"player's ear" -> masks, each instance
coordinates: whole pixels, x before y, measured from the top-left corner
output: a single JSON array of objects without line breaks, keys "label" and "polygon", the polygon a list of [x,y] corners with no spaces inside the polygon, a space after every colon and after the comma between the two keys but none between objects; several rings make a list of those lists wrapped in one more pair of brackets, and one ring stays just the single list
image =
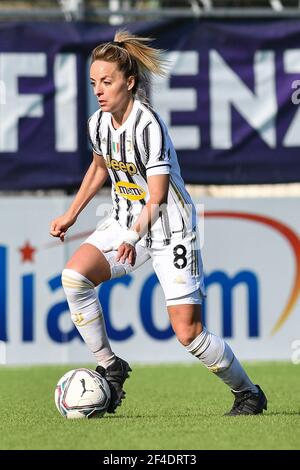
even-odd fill
[{"label": "player's ear", "polygon": [[134,88],[135,82],[135,77],[133,76],[129,76],[127,80],[127,85],[128,91],[132,90]]}]

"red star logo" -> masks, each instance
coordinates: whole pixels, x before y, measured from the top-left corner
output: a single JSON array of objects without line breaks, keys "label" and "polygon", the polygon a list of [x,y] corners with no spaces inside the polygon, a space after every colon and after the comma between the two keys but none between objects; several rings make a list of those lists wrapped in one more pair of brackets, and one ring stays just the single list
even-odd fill
[{"label": "red star logo", "polygon": [[33,257],[35,252],[38,251],[29,243],[31,242],[26,241],[26,243],[22,246],[24,247],[19,248],[19,250],[21,254],[23,263],[28,261],[29,262],[34,262],[34,261]]}]

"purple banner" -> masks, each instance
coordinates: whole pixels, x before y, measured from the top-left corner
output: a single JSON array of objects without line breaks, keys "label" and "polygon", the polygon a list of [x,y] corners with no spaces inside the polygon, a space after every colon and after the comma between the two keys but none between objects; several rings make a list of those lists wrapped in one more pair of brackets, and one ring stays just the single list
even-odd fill
[{"label": "purple banner", "polygon": [[[300,113],[298,107],[300,100],[300,47],[298,43],[300,24],[297,20],[210,21],[187,20],[127,25],[128,29],[137,34],[156,38],[153,44],[166,50],[170,66],[166,77],[154,81],[150,99],[154,107],[168,125],[177,150],[185,182],[207,184],[275,183],[300,181]],[[79,184],[91,160],[86,131],[86,119],[98,108],[89,85],[89,53],[99,43],[113,39],[115,28],[106,25],[71,23],[1,23],[0,28],[0,190],[13,190],[47,188],[71,188]]]}]

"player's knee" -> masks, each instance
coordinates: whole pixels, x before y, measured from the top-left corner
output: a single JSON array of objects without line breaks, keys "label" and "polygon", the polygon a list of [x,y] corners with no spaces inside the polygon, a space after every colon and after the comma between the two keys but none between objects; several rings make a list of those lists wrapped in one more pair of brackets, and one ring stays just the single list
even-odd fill
[{"label": "player's knee", "polygon": [[178,340],[183,346],[187,346],[192,343],[192,342],[199,334],[200,333],[199,328],[200,328],[198,324],[194,324],[192,325],[186,326],[178,328],[178,329],[175,333]]},{"label": "player's knee", "polygon": [[62,285],[66,294],[68,301],[75,301],[86,297],[89,292],[94,289],[93,283],[76,271],[71,269],[66,268],[62,272],[61,281],[62,279]]}]

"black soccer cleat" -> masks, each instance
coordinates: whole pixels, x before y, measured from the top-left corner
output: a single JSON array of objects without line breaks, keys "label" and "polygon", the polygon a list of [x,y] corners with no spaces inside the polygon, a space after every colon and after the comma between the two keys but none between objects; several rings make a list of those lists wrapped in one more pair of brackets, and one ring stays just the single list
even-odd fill
[{"label": "black soccer cleat", "polygon": [[132,370],[129,365],[126,361],[116,356],[115,362],[106,369],[100,366],[96,367],[96,371],[106,379],[109,385],[111,393],[111,398],[109,406],[107,410],[108,413],[114,413],[117,407],[121,405],[121,401],[125,398],[125,392],[122,387],[125,381],[129,377],[129,373]]},{"label": "black soccer cleat", "polygon": [[250,415],[254,415],[263,413],[263,410],[267,410],[267,399],[264,393],[258,385],[255,386],[259,389],[257,393],[247,390],[243,392],[236,392],[232,391],[235,397],[232,409],[224,415],[229,416]]}]

